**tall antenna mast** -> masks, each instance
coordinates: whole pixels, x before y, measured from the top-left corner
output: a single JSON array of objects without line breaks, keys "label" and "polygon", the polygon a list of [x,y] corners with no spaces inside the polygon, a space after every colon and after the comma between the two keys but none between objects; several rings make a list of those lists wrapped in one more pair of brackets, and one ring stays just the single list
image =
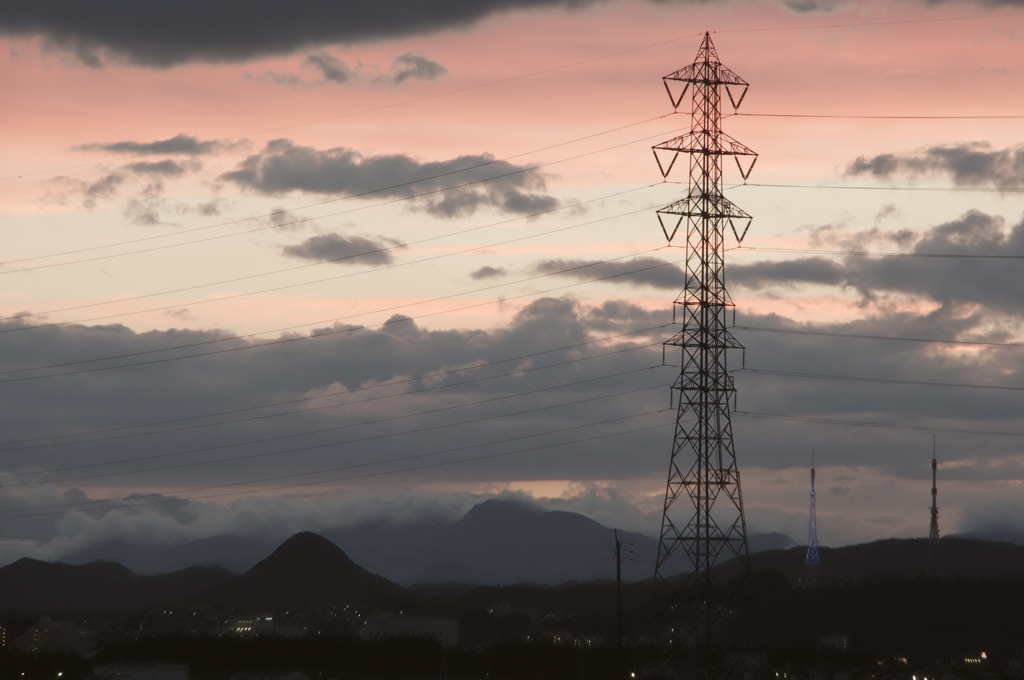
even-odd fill
[{"label": "tall antenna mast", "polygon": [[[658,218],[669,244],[685,224],[686,284],[674,303],[674,317],[682,316],[681,329],[664,345],[681,349],[680,373],[672,388],[678,392],[677,416],[666,489],[655,576],[659,587],[656,597],[662,614],[670,618],[670,644],[710,650],[721,646],[716,632],[731,596],[717,584],[712,572],[715,565],[734,558],[749,572],[747,535],[730,418],[730,402],[735,396],[734,380],[727,370],[726,350],[743,348],[727,329],[727,309],[735,307],[724,285],[724,249],[727,229],[741,242],[752,218],[722,195],[722,157],[733,156],[746,180],[758,155],[721,131],[721,100],[724,89],[734,109],[740,106],[749,84],[720,63],[709,34],[705,34],[694,63],[662,78],[674,107],[678,108],[687,90],[691,91],[691,131],[652,147],[662,176],[667,178],[681,153],[690,156],[687,196],[657,211]],[[672,579],[682,571],[689,573],[682,582]]]},{"label": "tall antenna mast", "polygon": [[941,562],[939,548],[939,540],[940,536],[938,520],[939,516],[937,502],[937,467],[935,434],[933,435],[932,482],[932,487],[931,491],[932,501],[930,516],[929,549],[927,571],[927,575],[937,577],[941,575]]},{"label": "tall antenna mast", "polygon": [[806,566],[812,569],[817,569],[822,566],[819,553],[819,549],[816,528],[816,502],[815,479],[814,452],[812,448],[812,464],[810,472],[810,513],[808,541],[805,563]]}]

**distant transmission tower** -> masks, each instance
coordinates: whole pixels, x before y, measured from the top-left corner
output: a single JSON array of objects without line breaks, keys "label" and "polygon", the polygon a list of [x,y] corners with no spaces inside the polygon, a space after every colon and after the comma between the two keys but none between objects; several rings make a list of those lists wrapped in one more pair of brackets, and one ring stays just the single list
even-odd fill
[{"label": "distant transmission tower", "polygon": [[[689,155],[688,195],[656,212],[670,244],[685,221],[686,285],[675,301],[674,315],[681,315],[681,329],[664,345],[681,348],[680,373],[672,388],[678,391],[677,417],[666,490],[655,576],[659,586],[657,605],[669,620],[671,644],[709,650],[722,646],[717,637],[718,625],[729,618],[729,595],[717,583],[711,570],[718,564],[736,557],[744,572],[749,571],[746,527],[730,417],[730,401],[735,395],[734,381],[727,369],[726,350],[743,348],[727,329],[727,310],[734,306],[724,285],[724,246],[727,227],[740,242],[749,227],[751,217],[722,196],[722,157],[733,156],[746,180],[758,155],[720,131],[723,88],[734,109],[740,106],[749,84],[720,63],[710,37],[706,32],[694,63],[662,78],[674,107],[678,108],[688,88],[692,94],[691,131],[652,147],[663,177],[668,177],[680,153]],[[669,579],[681,571],[689,571],[683,582]],[[743,157],[750,161],[746,167],[739,161]]]},{"label": "distant transmission tower", "polygon": [[927,575],[937,577],[941,575],[941,561],[939,549],[939,540],[940,536],[938,520],[939,515],[937,504],[937,466],[935,437],[933,434],[932,485],[931,493],[932,501],[930,516],[929,549],[927,571]]},{"label": "distant transmission tower", "polygon": [[812,464],[810,472],[810,478],[811,482],[810,491],[810,513],[808,541],[805,563],[806,566],[812,569],[817,569],[822,566],[820,558],[816,527],[816,502],[815,479],[814,454],[812,449]]}]

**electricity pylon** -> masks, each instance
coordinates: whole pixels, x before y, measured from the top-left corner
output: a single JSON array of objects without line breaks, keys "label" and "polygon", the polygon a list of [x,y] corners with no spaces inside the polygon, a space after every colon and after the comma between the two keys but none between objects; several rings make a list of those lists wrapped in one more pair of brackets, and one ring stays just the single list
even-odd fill
[{"label": "electricity pylon", "polygon": [[[734,381],[727,368],[727,350],[743,348],[727,328],[727,311],[734,306],[724,284],[724,248],[727,229],[741,241],[752,218],[722,195],[722,164],[724,156],[734,156],[743,178],[747,178],[758,155],[720,130],[723,89],[734,109],[740,106],[749,84],[720,63],[709,34],[705,34],[694,63],[662,78],[674,107],[678,108],[688,90],[692,93],[691,131],[652,147],[663,178],[667,178],[681,153],[690,156],[687,196],[656,212],[669,244],[684,227],[686,257],[684,289],[675,300],[674,316],[681,316],[681,329],[664,345],[681,349],[680,373],[672,388],[678,396],[677,417],[667,482],[656,569],[658,607],[665,617],[670,645],[714,653],[723,646],[718,631],[730,614],[730,596],[715,579],[713,567],[735,557],[745,572],[749,570],[746,528],[730,418],[730,402],[735,395]],[[689,571],[681,582],[673,578],[681,571]]]},{"label": "electricity pylon", "polygon": [[812,464],[810,472],[810,513],[808,541],[805,563],[807,567],[813,570],[818,569],[822,566],[819,553],[819,548],[816,529],[816,502],[815,479],[814,454],[812,449]]}]

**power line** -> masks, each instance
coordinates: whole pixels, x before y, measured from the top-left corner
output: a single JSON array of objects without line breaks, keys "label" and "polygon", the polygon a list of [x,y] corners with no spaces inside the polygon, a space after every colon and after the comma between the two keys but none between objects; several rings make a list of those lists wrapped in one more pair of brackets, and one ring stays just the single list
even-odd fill
[{"label": "power line", "polygon": [[[417,416],[479,405],[546,391],[556,388],[550,387],[527,392],[515,393],[486,400],[469,402],[436,410],[393,416],[383,419],[353,423],[324,429],[302,431],[280,436],[175,452],[140,456],[136,455],[131,458],[78,465],[60,468],[61,472],[73,470],[136,462],[249,445],[345,429],[389,422]],[[107,441],[143,436],[157,435],[272,418],[364,404],[371,402],[416,395],[436,390],[468,385],[509,376],[504,373],[462,382],[436,386],[392,395],[359,399],[337,404],[221,422],[175,428],[157,431],[105,437],[46,445],[11,448],[3,449],[3,453],[44,448],[51,449],[66,445]],[[661,343],[653,343],[615,352],[524,370],[518,373],[546,369],[621,353],[653,347]],[[645,368],[571,383],[561,383],[556,387],[571,387],[597,380],[651,370]],[[34,472],[8,473],[3,475],[4,479],[41,474]],[[399,383],[385,383],[385,387]],[[252,457],[258,457],[266,454],[258,454]],[[436,428],[426,428],[422,431]]]},{"label": "power line", "polygon": [[1024,119],[1024,115],[1015,114],[1011,115],[877,115],[855,114],[812,114],[735,112],[730,116],[759,117],[782,118],[795,118],[802,119],[806,118],[829,119],[870,119],[893,120],[979,120],[1004,119]]},{"label": "power line", "polygon": [[[158,472],[295,453],[379,440],[495,420],[587,403],[659,389],[662,384],[581,399],[552,406],[548,405],[510,413],[491,415],[454,423],[430,426],[402,432],[391,432],[359,438],[290,448],[271,452],[244,454],[232,457],[124,471],[75,476],[57,479],[12,483],[4,487],[18,487],[48,485],[102,478]],[[644,368],[553,387],[415,413],[344,425],[313,431],[249,441],[111,462],[111,464],[200,453],[280,440],[303,436],[390,422],[418,416],[434,414],[553,390],[646,371],[651,368]],[[489,446],[593,426],[577,425],[550,431],[530,434],[452,449],[445,449],[443,453],[484,446]],[[614,422],[622,418],[601,421]],[[300,476],[313,473],[302,473],[294,476]],[[374,462],[361,465],[379,464]]]},{"label": "power line", "polygon": [[1024,391],[1024,387],[974,384],[951,383],[884,378],[836,375],[744,368],[734,372],[763,375],[833,380],[920,386],[981,389],[987,389],[1011,391]]},{"label": "power line", "polygon": [[[4,261],[0,264],[9,265],[37,260],[174,237],[190,233],[262,219],[267,219],[283,214],[366,196],[484,167],[527,155],[567,145],[667,117],[673,114],[661,116],[615,128],[546,147],[471,166],[420,178],[410,181],[325,200],[292,208],[275,210],[269,213],[158,235],[37,256]],[[438,189],[333,213],[300,219],[233,233],[109,255],[4,271],[0,274],[6,274],[39,270],[149,252],[238,236],[305,223],[311,221],[392,204],[530,171],[649,140],[654,136],[567,158],[518,169],[507,173]],[[544,211],[536,214],[545,214],[553,211]]]},{"label": "power line", "polygon": [[938,259],[993,259],[1024,260],[1024,255],[1004,254],[937,253],[926,253],[887,251],[820,250],[816,249],[777,248],[749,246],[736,246],[735,251],[753,251],[796,254],[816,254],[831,255],[877,257],[929,258]]},{"label": "power line", "polygon": [[[698,32],[617,52],[466,87],[370,108],[363,109],[309,121],[251,132],[222,139],[226,141],[235,141],[255,136],[371,113],[494,86],[629,54],[682,41],[702,34]],[[1018,13],[992,15],[876,22],[861,22],[841,24],[799,25],[780,27],[769,27],[717,30],[712,33],[766,32],[894,25],[1011,18],[1024,16]],[[108,163],[185,151],[197,146],[198,142],[175,147],[165,151],[116,156],[108,160],[0,177],[0,181],[5,181],[101,165]]]},{"label": "power line", "polygon": [[[375,477],[473,462],[550,449],[668,427],[668,423],[651,426],[571,441],[461,459],[421,465],[393,470],[267,487],[255,491],[266,492]],[[137,499],[147,496],[164,496],[164,494],[131,495],[120,498],[41,506],[32,510],[64,508],[55,512],[12,514],[10,510],[0,512],[10,520],[30,517],[60,515],[68,511],[115,510],[125,506],[109,505],[132,500],[131,507],[220,498],[254,493],[253,489],[184,498],[171,498],[161,497],[155,500],[141,501]],[[174,494],[187,493],[287,479],[296,475],[285,475],[256,480],[180,490],[168,491]],[[429,454],[417,454],[376,462],[350,466],[336,470],[409,460],[423,457]],[[106,507],[81,507],[105,503]],[[642,413],[635,417],[653,414],[659,412]],[[308,474],[321,474],[329,471],[322,471]]]},{"label": "power line", "polygon": [[[522,74],[466,87],[411,99],[404,100],[390,104],[358,110],[305,122],[247,133],[238,136],[224,138],[224,142],[244,139],[248,137],[276,132],[384,110],[453,95],[549,73],[670,44],[698,36],[699,32],[613,53]],[[102,161],[4,177],[0,177],[0,181],[5,181],[87,167],[92,167],[114,161],[127,160],[155,155],[164,155],[193,148],[198,145],[194,143],[181,146],[170,151],[152,152],[123,156],[117,156],[109,161]]]},{"label": "power line", "polygon": [[767,419],[775,419],[848,426],[881,428],[886,429],[899,429],[917,431],[950,433],[955,434],[986,435],[1016,437],[1024,437],[1024,433],[989,430],[983,430],[937,426],[898,424],[863,421],[854,421],[806,416],[799,416],[741,411],[734,411],[735,414],[747,417]]},{"label": "power line", "polygon": [[849,185],[837,186],[793,184],[777,184],[745,183],[739,186],[747,187],[834,190],[888,191],[927,192],[966,193],[1024,193],[1024,187],[1009,187],[995,188],[973,187],[917,187],[895,186],[853,186]]},{"label": "power line", "polygon": [[[365,330],[365,325],[323,331],[315,335],[280,338],[258,344],[247,345],[182,356],[165,358],[44,375],[19,377],[0,380],[0,384],[51,378],[184,360],[279,345]],[[604,281],[677,264],[676,262],[666,262],[653,266],[606,276],[544,290],[468,305],[462,307],[423,314],[417,317],[392,318],[382,322],[381,326],[408,322],[454,312],[477,308],[544,294],[597,282]],[[601,262],[592,263],[556,272],[550,272],[507,284],[502,284],[402,305],[341,317],[334,319],[304,324],[277,330],[279,332],[327,323],[336,323],[342,320],[378,313],[393,311],[412,306],[445,300],[465,295],[542,278],[634,256],[630,255]],[[135,356],[207,345],[254,337],[257,333],[244,336],[236,336],[143,352],[132,353],[124,356]],[[104,360],[120,358],[111,355]],[[31,370],[41,370],[49,367],[43,366]]]},{"label": "power line", "polygon": [[959,340],[886,336],[866,334],[842,333],[835,332],[770,328],[746,326],[735,326],[736,329],[757,332],[832,337],[889,341],[930,343],[977,346],[1012,347],[1024,347],[1024,343],[1004,342]]},{"label": "power line", "polygon": [[[319,395],[230,410],[125,426],[27,439],[0,442],[0,446],[6,447],[15,444],[24,444],[42,441],[49,442],[40,446],[4,448],[0,452],[9,452],[39,448],[52,448],[74,443],[90,443],[128,437],[143,436],[242,422],[259,418],[252,418],[203,424],[189,427],[137,433],[123,436],[87,439],[53,443],[54,439],[77,437],[178,423],[305,403],[338,396],[344,396],[360,392],[379,389],[452,375],[466,371],[465,367],[428,373],[414,377],[350,389],[334,391]],[[661,325],[598,338],[584,342],[504,359],[474,364],[473,370],[513,362],[519,362],[552,353],[575,349],[593,344],[645,333],[665,327]],[[585,361],[653,346],[648,344],[580,358],[572,361]],[[265,418],[297,414],[319,409],[296,409],[296,410],[259,417]],[[561,362],[538,367],[523,369],[517,373],[530,372],[563,365],[570,362]],[[476,381],[466,381],[462,383],[451,383],[426,389],[437,389],[449,386],[460,385]],[[324,408],[334,408],[342,405],[334,405]]]},{"label": "power line", "polygon": [[[0,317],[0,322],[48,315],[60,312],[105,306],[249,280],[329,264],[336,264],[344,261],[392,251],[433,241],[491,228],[617,197],[657,186],[653,184],[634,188],[572,204],[432,237],[413,242],[386,246],[364,252],[292,267],[174,289],[80,305],[31,313],[21,313],[6,317]],[[234,299],[306,286],[419,264],[572,230],[645,211],[645,209],[634,211],[592,221],[544,231],[507,240],[397,263],[393,263],[365,270],[226,296],[171,305],[70,321],[58,322],[0,330],[1,333],[63,325],[166,310],[185,306],[215,303]]]},{"label": "power line", "polygon": [[1024,17],[1024,13],[1008,13],[1006,14],[982,15],[972,15],[956,17],[908,20],[869,21],[850,23],[794,25],[788,26],[719,30],[711,33],[724,33],[768,32],[781,31],[839,28],[855,28],[867,26],[878,26],[901,25],[985,20]]}]

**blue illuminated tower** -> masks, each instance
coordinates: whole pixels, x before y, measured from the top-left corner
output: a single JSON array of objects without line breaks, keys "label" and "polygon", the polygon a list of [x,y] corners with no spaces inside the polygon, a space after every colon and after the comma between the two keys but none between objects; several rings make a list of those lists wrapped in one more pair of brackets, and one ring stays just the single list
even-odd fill
[{"label": "blue illuminated tower", "polygon": [[817,569],[822,566],[819,553],[819,548],[816,529],[816,503],[815,480],[814,453],[812,449],[812,465],[810,473],[811,484],[810,491],[810,515],[808,539],[807,551],[805,561],[806,566],[811,569]]}]

